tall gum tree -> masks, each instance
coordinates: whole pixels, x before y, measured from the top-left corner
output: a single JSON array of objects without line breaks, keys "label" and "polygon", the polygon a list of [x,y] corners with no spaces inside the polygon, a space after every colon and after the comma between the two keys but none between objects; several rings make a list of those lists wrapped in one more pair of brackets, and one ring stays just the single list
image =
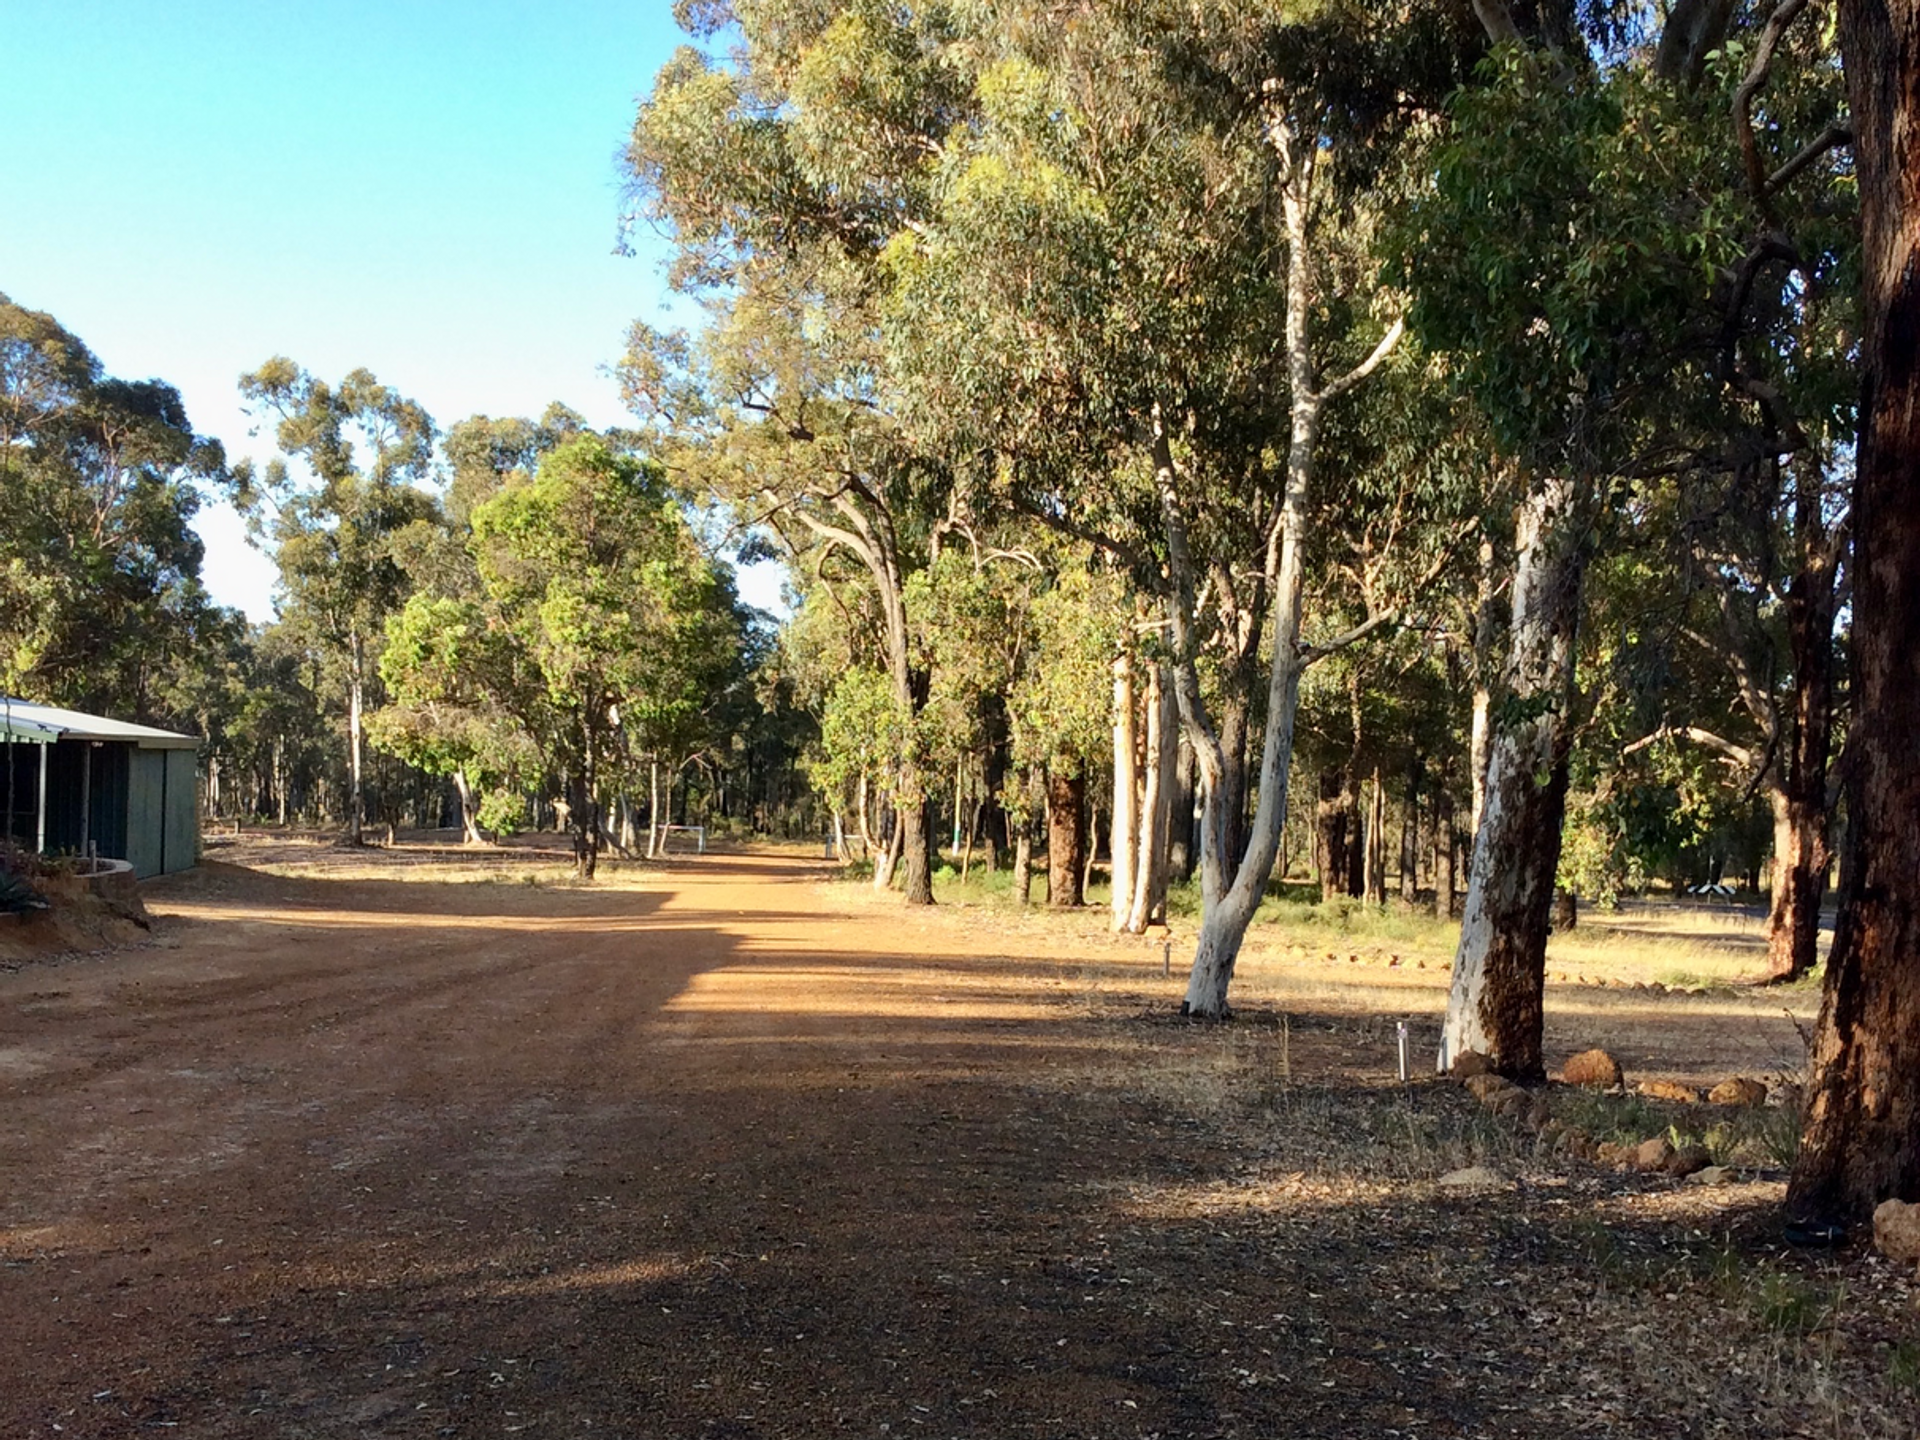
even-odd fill
[{"label": "tall gum tree", "polygon": [[1850,821],[1843,847],[1838,922],[1813,1049],[1802,1140],[1788,1189],[1788,1214],[1803,1219],[1861,1216],[1884,1198],[1920,1200],[1920,825],[1920,574],[1920,224],[1920,5],[1913,0],[1838,0],[1839,32],[1849,91],[1864,240],[1861,422],[1853,505],[1856,533],[1853,642],[1854,714],[1846,780]]},{"label": "tall gum tree", "polygon": [[[905,594],[910,574],[927,559],[926,528],[939,513],[944,459],[918,452],[894,426],[876,354],[874,265],[887,238],[924,209],[926,183],[940,143],[965,97],[943,56],[950,29],[942,8],[902,11],[867,0],[826,8],[780,0],[689,9],[698,39],[740,40],[725,65],[688,46],[663,67],[634,127],[626,162],[640,208],[673,236],[675,284],[706,297],[715,315],[696,349],[636,325],[625,368],[628,393],[642,415],[674,432],[675,459],[734,505],[745,525],[770,527],[791,549],[822,548],[846,554],[868,570],[881,606],[885,668],[903,712],[916,715],[927,698],[927,675],[913,661]],[[895,791],[908,903],[932,904],[927,785],[909,724]]]},{"label": "tall gum tree", "polygon": [[1317,11],[1310,25],[1262,7],[1252,27],[1214,7],[1103,7],[1098,23],[1045,6],[1016,7],[1027,24],[1002,33],[977,74],[982,120],[948,146],[939,210],[888,252],[896,274],[894,330],[925,414],[961,424],[971,445],[994,452],[997,499],[1101,549],[1170,608],[1171,687],[1204,795],[1203,927],[1186,1003],[1193,1013],[1221,1015],[1240,941],[1272,869],[1284,815],[1292,700],[1308,651],[1299,638],[1308,536],[1324,501],[1315,489],[1315,460],[1329,409],[1378,368],[1399,338],[1390,298],[1375,306],[1368,262],[1338,242],[1365,229],[1347,190],[1363,147],[1348,144],[1333,117],[1396,112],[1405,76],[1389,62],[1374,65],[1380,93],[1327,93],[1332,53],[1365,52],[1377,36],[1343,31],[1353,15]]},{"label": "tall gum tree", "polygon": [[360,844],[365,820],[364,780],[365,722],[378,682],[378,654],[386,618],[402,602],[409,583],[395,547],[403,530],[433,522],[438,506],[420,486],[432,473],[435,428],[426,411],[360,368],[333,385],[279,356],[240,378],[241,395],[256,411],[275,418],[275,437],[283,455],[305,463],[314,484],[290,485],[284,465],[271,470],[257,501],[272,506],[271,529],[289,620],[303,627],[342,663],[346,714],[347,838]]},{"label": "tall gum tree", "polygon": [[1529,6],[1527,27],[1499,0],[1475,0],[1489,37],[1501,45],[1479,82],[1457,96],[1432,169],[1434,187],[1411,208],[1403,275],[1414,296],[1414,327],[1427,346],[1448,356],[1456,382],[1485,414],[1496,445],[1494,473],[1512,466],[1524,495],[1516,524],[1520,544],[1505,673],[1510,693],[1490,696],[1487,776],[1440,1058],[1444,1069],[1464,1047],[1483,1050],[1499,1072],[1528,1079],[1543,1074],[1539,1017],[1548,911],[1553,902],[1569,756],[1576,648],[1585,567],[1632,489],[1686,464],[1723,465],[1733,449],[1722,410],[1732,395],[1765,392],[1722,358],[1743,248],[1738,155],[1722,118],[1706,128],[1701,103],[1683,93],[1733,19],[1676,4],[1667,19],[1690,27],[1649,67],[1645,50],[1570,39],[1574,7]]}]

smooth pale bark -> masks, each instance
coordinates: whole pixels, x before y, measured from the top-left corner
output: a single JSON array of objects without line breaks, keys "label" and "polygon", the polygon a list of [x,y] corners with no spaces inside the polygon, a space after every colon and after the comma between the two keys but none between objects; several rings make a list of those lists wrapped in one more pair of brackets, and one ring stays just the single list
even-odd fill
[{"label": "smooth pale bark", "polygon": [[452,773],[452,778],[458,798],[463,830],[463,843],[470,845],[481,845],[487,843],[477,824],[477,806],[471,786],[463,769],[456,767]]},{"label": "smooth pale bark", "polygon": [[1110,905],[1113,929],[1127,930],[1132,907],[1137,846],[1137,781],[1138,743],[1134,681],[1130,657],[1124,651],[1113,661],[1112,724],[1113,798],[1110,844],[1112,893]]},{"label": "smooth pale bark", "polygon": [[347,836],[351,844],[363,844],[364,793],[363,786],[364,708],[365,664],[364,645],[356,626],[350,630],[348,653],[349,810]]},{"label": "smooth pale bark", "polygon": [[1478,551],[1479,573],[1474,626],[1473,659],[1474,678],[1469,751],[1471,790],[1469,833],[1477,835],[1484,806],[1490,749],[1492,686],[1498,619],[1496,608],[1495,555],[1491,538],[1483,538]]},{"label": "smooth pale bark", "polygon": [[1245,792],[1228,796],[1232,750],[1208,721],[1198,682],[1191,622],[1196,602],[1193,562],[1163,417],[1155,417],[1154,461],[1176,598],[1173,610],[1177,694],[1182,723],[1197,756],[1205,792],[1201,857],[1203,914],[1182,1011],[1215,1018],[1226,1015],[1228,991],[1242,941],[1271,876],[1284,823],[1302,664],[1301,631],[1309,505],[1320,426],[1328,403],[1365,380],[1398,342],[1404,326],[1396,320],[1366,360],[1336,380],[1321,386],[1312,353],[1310,320],[1315,304],[1309,210],[1314,171],[1323,153],[1318,137],[1297,135],[1284,113],[1268,116],[1268,137],[1281,161],[1281,214],[1287,242],[1285,347],[1290,399],[1290,427],[1285,484],[1276,531],[1268,536],[1271,653],[1254,814],[1241,852],[1232,840],[1240,831]]},{"label": "smooth pale bark", "polygon": [[1160,665],[1146,671],[1146,742],[1142,748],[1145,775],[1140,784],[1139,859],[1133,871],[1133,891],[1124,928],[1135,936],[1163,919],[1167,910],[1167,827],[1173,816],[1173,769],[1180,759],[1176,736],[1180,718],[1173,711],[1173,692]]},{"label": "smooth pale bark", "polygon": [[1920,0],[1839,0],[1839,34],[1849,88],[1863,226],[1862,414],[1853,510],[1856,541],[1852,641],[1855,709],[1846,775],[1849,819],[1843,844],[1839,917],[1812,1054],[1803,1133],[1787,1196],[1788,1213],[1804,1218],[1863,1216],[1885,1198],[1920,1201],[1920,823],[1920,509],[1920,175]]},{"label": "smooth pale bark", "polygon": [[1564,813],[1571,736],[1566,714],[1571,695],[1583,563],[1576,483],[1556,478],[1538,482],[1523,506],[1518,530],[1519,556],[1512,592],[1512,622],[1501,717],[1490,742],[1485,800],[1474,845],[1438,1065],[1443,1073],[1463,1050],[1479,1051],[1497,1072],[1518,1080],[1544,1077],[1541,1048],[1545,953]]},{"label": "smooth pale bark", "polygon": [[1047,779],[1048,859],[1048,904],[1055,908],[1079,907],[1083,902],[1084,867],[1086,863],[1085,782],[1083,775],[1050,768]]},{"label": "smooth pale bark", "polygon": [[[882,817],[884,829],[880,848],[874,865],[873,884],[875,889],[883,891],[890,888],[903,844],[903,817],[896,807],[889,817]],[[890,817],[891,825],[886,823]]]},{"label": "smooth pale bark", "polygon": [[[802,509],[793,512],[817,537],[856,556],[869,570],[882,614],[888,677],[902,716],[918,716],[926,699],[927,675],[913,666],[905,599],[905,576],[892,518],[875,494],[863,482],[851,484],[837,494],[832,503],[844,524],[834,525]],[[904,865],[902,895],[907,904],[933,905],[931,879],[930,809],[919,754],[911,742],[897,759],[894,836],[884,870],[876,865],[875,887],[888,888],[895,864]],[[856,502],[856,492],[874,503],[871,513]]]},{"label": "smooth pale bark", "polygon": [[1132,933],[1142,933],[1151,924],[1165,921],[1167,900],[1169,833],[1172,811],[1173,773],[1177,763],[1177,714],[1164,666],[1150,668],[1146,700],[1145,773],[1141,796],[1141,835],[1131,904],[1125,928]]}]

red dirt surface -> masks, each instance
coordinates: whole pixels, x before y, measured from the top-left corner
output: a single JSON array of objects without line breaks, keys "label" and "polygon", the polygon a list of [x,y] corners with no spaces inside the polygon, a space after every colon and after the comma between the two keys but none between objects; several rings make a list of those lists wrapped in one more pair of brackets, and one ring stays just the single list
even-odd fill
[{"label": "red dirt surface", "polygon": [[[1133,1056],[1190,1062],[1204,1090],[1276,1031],[1204,1032],[1091,1000],[1080,962],[1158,975],[1160,957],[1026,958],[954,912],[919,918],[822,885],[819,866],[790,857],[707,855],[604,889],[326,875],[287,879],[221,864],[147,888],[157,944],[0,973],[0,1437],[237,1436],[1162,1436],[1798,1433],[1819,1397],[1787,1413],[1771,1390],[1739,1390],[1729,1406],[1773,1405],[1768,1425],[1716,1430],[1714,1404],[1659,1425],[1636,1369],[1637,1341],[1580,1330],[1582,1309],[1626,1282],[1591,1278],[1593,1215],[1632,1232],[1637,1192],[1581,1195],[1553,1176],[1499,1210],[1432,1197],[1433,1159],[1394,1128],[1415,1101],[1443,1128],[1484,1123],[1454,1086],[1355,1088],[1339,1106],[1269,1095],[1306,1139],[1248,1148],[1246,1129],[1126,1082]],[[1301,1015],[1243,1076],[1385,1043],[1379,1024]],[[1373,1181],[1323,1180],[1315,1106],[1378,1152]]]}]

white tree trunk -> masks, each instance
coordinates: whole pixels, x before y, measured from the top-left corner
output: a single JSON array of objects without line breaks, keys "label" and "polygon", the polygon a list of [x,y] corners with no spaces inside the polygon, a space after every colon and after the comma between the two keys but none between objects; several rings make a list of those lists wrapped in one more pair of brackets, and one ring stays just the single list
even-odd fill
[{"label": "white tree trunk", "polygon": [[1113,793],[1111,834],[1112,928],[1127,930],[1133,899],[1136,847],[1136,759],[1137,745],[1134,686],[1129,656],[1123,651],[1113,662]]},{"label": "white tree trunk", "polygon": [[1500,1072],[1520,1079],[1543,1075],[1540,1041],[1545,951],[1565,800],[1568,721],[1583,563],[1577,485],[1567,479],[1539,481],[1522,508],[1518,532],[1519,558],[1513,585],[1510,651],[1503,682],[1506,715],[1492,734],[1484,805],[1475,837],[1438,1065],[1443,1073],[1469,1048],[1487,1057]]},{"label": "white tree trunk", "polygon": [[1491,540],[1483,537],[1479,549],[1479,580],[1474,633],[1474,681],[1469,752],[1471,791],[1469,834],[1477,834],[1485,801],[1491,719],[1493,649],[1497,620],[1494,608],[1494,548]]},{"label": "white tree trunk", "polygon": [[477,810],[471,786],[462,768],[456,768],[452,775],[460,806],[464,845],[483,845],[487,842],[479,829],[477,821]]},{"label": "white tree trunk", "polygon": [[356,845],[363,841],[363,739],[364,651],[358,629],[350,631],[348,713],[350,794],[349,798],[348,839]]},{"label": "white tree trunk", "polygon": [[[1284,113],[1270,116],[1268,134],[1280,157],[1283,171],[1281,202],[1287,241],[1287,308],[1285,338],[1291,405],[1287,476],[1277,532],[1269,537],[1267,561],[1272,580],[1271,658],[1255,812],[1245,852],[1231,877],[1227,874],[1229,817],[1219,799],[1226,763],[1217,737],[1206,723],[1182,613],[1191,617],[1191,570],[1183,525],[1169,524],[1169,562],[1188,567],[1184,584],[1176,577],[1175,641],[1182,658],[1177,685],[1182,721],[1200,759],[1205,791],[1202,866],[1203,917],[1183,1008],[1187,1013],[1217,1017],[1227,1013],[1227,992],[1244,934],[1266,892],[1287,811],[1288,785],[1301,672],[1300,647],[1309,498],[1320,422],[1327,402],[1363,381],[1397,344],[1403,327],[1397,320],[1364,363],[1326,386],[1319,385],[1310,340],[1310,320],[1314,303],[1310,224],[1311,181],[1321,152],[1317,137],[1298,137]],[[1170,474],[1162,472],[1163,509],[1171,516]],[[1156,469],[1166,451],[1162,436],[1157,440]]]},{"label": "white tree trunk", "polygon": [[649,763],[650,806],[649,815],[649,834],[647,850],[647,858],[652,859],[658,858],[662,834],[660,771],[658,757],[652,757]]},{"label": "white tree trunk", "polygon": [[1149,673],[1149,686],[1146,701],[1145,772],[1140,809],[1142,827],[1130,907],[1124,929],[1136,935],[1164,916],[1168,871],[1168,852],[1172,809],[1173,769],[1177,761],[1177,713],[1172,712],[1173,696],[1162,667],[1155,666]]}]

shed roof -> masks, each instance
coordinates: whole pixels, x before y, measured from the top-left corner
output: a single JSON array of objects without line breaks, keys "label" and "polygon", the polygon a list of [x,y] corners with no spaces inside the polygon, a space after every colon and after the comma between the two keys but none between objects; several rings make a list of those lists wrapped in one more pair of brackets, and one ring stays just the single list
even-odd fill
[{"label": "shed roof", "polygon": [[42,704],[0,697],[0,742],[8,739],[20,743],[42,743],[65,739],[130,743],[141,749],[176,749],[197,748],[201,742],[197,737]]}]

